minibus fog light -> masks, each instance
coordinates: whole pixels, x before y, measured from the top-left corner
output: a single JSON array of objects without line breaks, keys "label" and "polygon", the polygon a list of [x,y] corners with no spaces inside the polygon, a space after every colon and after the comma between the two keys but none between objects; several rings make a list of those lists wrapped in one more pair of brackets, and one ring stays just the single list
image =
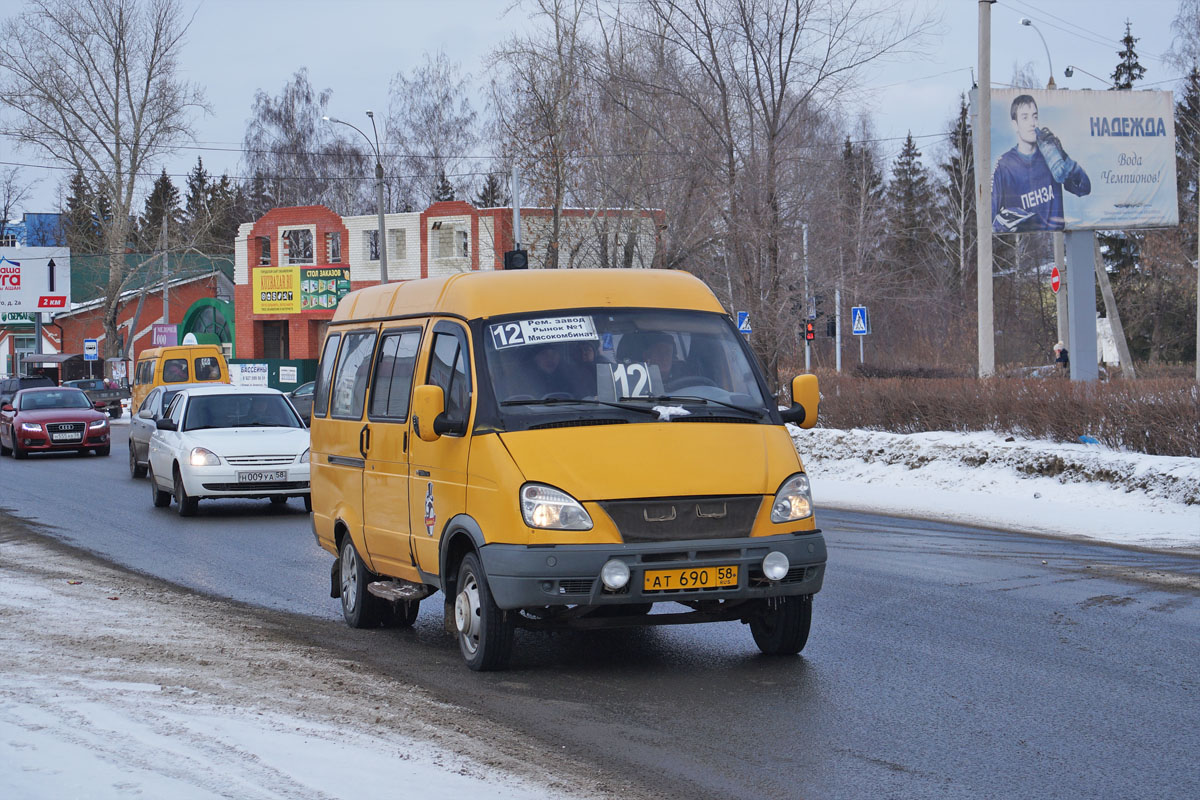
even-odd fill
[{"label": "minibus fog light", "polygon": [[775,523],[782,523],[806,518],[812,515],[812,504],[809,480],[804,473],[798,473],[788,478],[782,485],[777,492],[772,506],[771,521]]},{"label": "minibus fog light", "polygon": [[541,484],[529,483],[520,488],[520,506],[525,523],[532,528],[562,530],[591,530],[593,521],[581,504],[567,493],[553,487]]},{"label": "minibus fog light", "polygon": [[787,574],[790,568],[790,561],[784,553],[777,551],[772,551],[765,556],[762,563],[763,574],[771,581],[778,581],[783,579]]},{"label": "minibus fog light", "polygon": [[628,584],[630,577],[630,569],[626,563],[618,559],[611,559],[604,564],[601,571],[601,578],[602,582],[606,588],[612,591],[616,591],[623,588]]}]

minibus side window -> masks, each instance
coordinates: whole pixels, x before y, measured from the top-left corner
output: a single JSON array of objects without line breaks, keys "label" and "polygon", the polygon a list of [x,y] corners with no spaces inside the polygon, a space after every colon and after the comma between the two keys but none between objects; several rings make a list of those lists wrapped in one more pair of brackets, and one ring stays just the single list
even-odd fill
[{"label": "minibus side window", "polygon": [[420,342],[420,330],[409,330],[396,333],[388,333],[382,339],[373,380],[369,418],[384,417],[399,420],[407,419],[415,364]]},{"label": "minibus side window", "polygon": [[345,344],[340,353],[333,383],[330,412],[332,417],[347,419],[361,419],[368,382],[372,356],[377,336],[375,332],[347,334]]},{"label": "minibus side window", "polygon": [[320,361],[320,366],[314,389],[313,408],[312,412],[313,416],[325,417],[328,411],[329,392],[330,380],[336,360],[337,347],[340,341],[340,334],[329,335],[326,340]]},{"label": "minibus side window", "polygon": [[469,412],[470,380],[465,350],[458,336],[447,332],[437,332],[434,339],[429,371],[428,384],[442,386],[446,405],[446,414],[449,419],[466,422]]},{"label": "minibus side window", "polygon": [[172,383],[185,382],[189,380],[189,366],[187,358],[173,358],[164,361],[163,380],[166,383]]}]

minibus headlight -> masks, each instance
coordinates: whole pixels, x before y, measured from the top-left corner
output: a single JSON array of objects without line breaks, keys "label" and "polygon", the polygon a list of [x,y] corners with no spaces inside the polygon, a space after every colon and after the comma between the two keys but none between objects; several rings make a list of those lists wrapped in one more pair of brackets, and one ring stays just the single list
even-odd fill
[{"label": "minibus headlight", "polygon": [[196,447],[191,450],[189,458],[189,462],[191,466],[215,466],[221,463],[219,457],[211,451],[202,447]]},{"label": "minibus headlight", "polygon": [[812,501],[809,481],[805,473],[798,473],[786,479],[777,492],[772,506],[771,521],[775,523],[782,523],[806,518],[812,515]]},{"label": "minibus headlight", "polygon": [[525,523],[532,528],[559,530],[591,530],[593,521],[581,504],[568,494],[556,488],[541,484],[529,483],[522,486],[520,492],[520,506]]}]

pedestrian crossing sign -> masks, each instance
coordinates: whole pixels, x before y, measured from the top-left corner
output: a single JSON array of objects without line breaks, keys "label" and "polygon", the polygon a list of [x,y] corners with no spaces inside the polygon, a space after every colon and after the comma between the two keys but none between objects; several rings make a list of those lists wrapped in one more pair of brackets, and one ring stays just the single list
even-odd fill
[{"label": "pedestrian crossing sign", "polygon": [[857,306],[851,308],[852,316],[852,322],[851,331],[853,335],[869,335],[871,332],[867,307],[863,306]]},{"label": "pedestrian crossing sign", "polygon": [[743,311],[737,311],[737,328],[740,333],[747,334],[751,333],[750,317],[749,312]]}]

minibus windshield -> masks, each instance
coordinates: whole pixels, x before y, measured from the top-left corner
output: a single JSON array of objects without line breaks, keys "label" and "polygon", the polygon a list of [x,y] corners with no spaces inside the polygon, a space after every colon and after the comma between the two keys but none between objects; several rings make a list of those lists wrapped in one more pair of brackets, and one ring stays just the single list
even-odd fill
[{"label": "minibus windshield", "polygon": [[487,372],[505,427],[528,427],[547,420],[609,418],[624,422],[663,420],[662,408],[671,408],[665,418],[768,421],[769,415],[754,367],[729,320],[721,315],[697,311],[650,309],[596,309],[547,312],[485,321],[482,336]]}]

